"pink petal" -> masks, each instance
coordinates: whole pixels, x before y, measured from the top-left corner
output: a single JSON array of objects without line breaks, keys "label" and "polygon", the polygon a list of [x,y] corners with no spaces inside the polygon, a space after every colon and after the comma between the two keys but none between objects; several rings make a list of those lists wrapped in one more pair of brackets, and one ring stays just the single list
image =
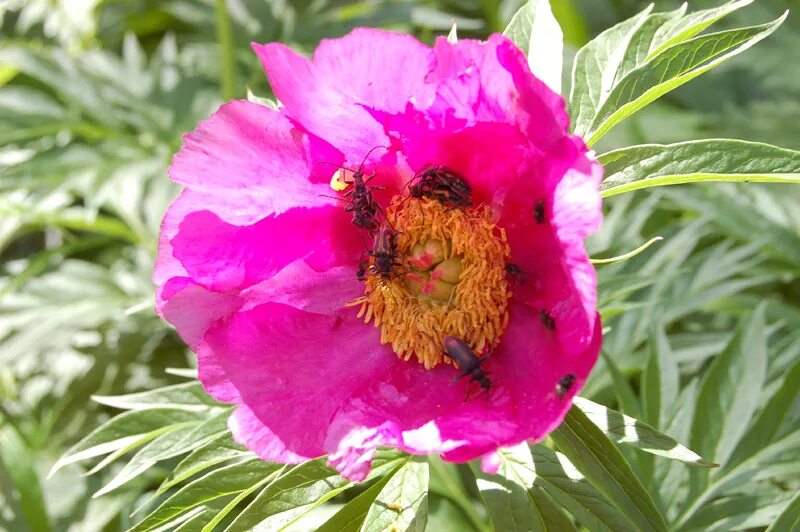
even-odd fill
[{"label": "pink petal", "polygon": [[341,264],[351,264],[354,268],[364,250],[356,232],[351,226],[348,214],[339,206],[309,209],[296,208],[278,216],[266,218],[252,225],[242,226],[228,224],[209,211],[198,211],[185,216],[172,240],[172,255],[178,260],[192,279],[214,291],[240,290],[269,278],[286,265],[298,258],[303,258],[316,269],[323,270]]},{"label": "pink petal", "polygon": [[284,45],[276,43],[261,45],[253,43],[252,47],[261,61],[275,95],[285,107],[286,114],[300,124],[307,131],[323,139],[348,156],[348,163],[358,162],[371,149],[377,146],[388,146],[389,142],[382,128],[356,100],[344,93],[345,89],[334,86],[334,80],[328,78],[312,63]]},{"label": "pink petal", "polygon": [[242,430],[233,433],[238,439],[265,459],[294,462],[300,458],[314,458],[326,453],[323,446],[333,416],[343,402],[358,390],[370,386],[396,358],[389,349],[379,344],[379,330],[365,325],[354,317],[352,308],[333,314],[310,313],[281,303],[265,303],[236,314],[210,328],[199,349],[200,378],[212,396],[222,400],[235,400],[246,405],[250,412],[239,414],[245,418],[256,418],[268,430],[253,431],[255,421],[240,419],[238,423]]},{"label": "pink petal", "polygon": [[197,203],[227,221],[242,225],[252,223],[271,214],[278,214],[298,205],[308,207],[335,203],[329,198],[331,191],[328,182],[335,168],[316,168],[326,176],[313,176],[311,169],[313,164],[310,149],[313,142],[314,153],[330,156],[334,152],[318,139],[312,139],[303,134],[283,115],[266,107],[246,101],[232,101],[223,105],[208,119],[200,123],[195,131],[185,136],[182,148],[175,156],[169,170],[170,177],[176,182],[187,186],[194,194]]},{"label": "pink petal", "polygon": [[431,49],[410,35],[369,28],[358,28],[340,39],[322,39],[314,52],[313,63],[319,77],[343,94],[367,107],[388,112],[398,112],[404,109],[408,101],[414,98],[426,99],[431,88],[426,82],[426,77],[432,68],[433,56]]},{"label": "pink petal", "polygon": [[[492,391],[486,395],[464,380],[453,384],[457,370],[447,365],[427,371],[415,364],[399,361],[389,367],[384,376],[346,401],[332,422],[326,449],[331,452],[331,464],[345,467],[343,474],[360,479],[365,471],[359,459],[381,445],[393,446],[415,454],[443,453],[444,460],[462,462],[486,455],[491,466],[491,453],[500,447],[511,446],[527,440],[541,440],[560,423],[571,404],[571,399],[581,388],[599,353],[601,338],[598,319],[592,343],[582,352],[569,354],[562,351],[554,334],[543,326],[536,312],[524,305],[515,305],[512,311],[512,321],[498,349],[484,365],[493,382]],[[569,372],[576,377],[575,383],[562,398],[556,395],[556,384]],[[463,401],[469,391],[472,398]]]}]

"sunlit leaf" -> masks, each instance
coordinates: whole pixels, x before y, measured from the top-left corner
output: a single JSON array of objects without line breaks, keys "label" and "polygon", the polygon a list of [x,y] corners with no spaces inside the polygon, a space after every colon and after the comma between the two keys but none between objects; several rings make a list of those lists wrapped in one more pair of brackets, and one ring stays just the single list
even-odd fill
[{"label": "sunlit leaf", "polygon": [[559,25],[553,14],[549,0],[528,0],[515,14],[504,31],[504,35],[510,38],[527,56],[529,65],[533,74],[543,81],[556,93],[561,93],[561,84],[563,57],[563,34]]},{"label": "sunlit leaf", "polygon": [[612,441],[619,444],[632,446],[646,452],[702,467],[713,467],[717,464],[711,463],[665,434],[658,431],[652,427],[635,419],[581,397],[574,397],[574,404]]},{"label": "sunlit leaf", "polygon": [[714,139],[693,141],[669,145],[640,145],[613,151],[599,156],[606,173],[601,187],[604,197],[649,187],[709,181],[770,182],[789,182],[800,183],[800,152],[764,144],[735,140]]},{"label": "sunlit leaf", "polygon": [[423,532],[426,528],[427,516],[428,483],[429,479],[428,461],[426,457],[413,457],[396,472],[382,489],[369,509],[363,523],[361,530],[365,532],[375,532],[392,529]]},{"label": "sunlit leaf", "polygon": [[666,49],[643,65],[631,71],[612,88],[588,124],[576,124],[575,132],[585,137],[589,145],[593,144],[609,130],[622,120],[663,95],[720,64],[767,37],[781,25],[789,12],[767,24],[703,35],[674,45]]},{"label": "sunlit leaf", "polygon": [[667,530],[664,520],[651,498],[619,450],[576,405],[568,413],[563,423],[551,435],[559,451],[563,453],[587,479],[636,525],[645,530]]},{"label": "sunlit leaf", "polygon": [[537,478],[530,450],[524,443],[515,447],[498,451],[500,464],[497,474],[488,474],[481,472],[477,465],[472,465],[478,479],[478,487],[487,507],[489,515],[495,530],[514,531],[563,531],[576,530],[569,519],[552,501],[536,483]]},{"label": "sunlit leaf", "polygon": [[564,455],[540,445],[534,445],[531,450],[536,478],[534,482],[582,524],[592,531],[620,532],[636,530],[633,524],[622,514],[602,495],[586,479]]}]

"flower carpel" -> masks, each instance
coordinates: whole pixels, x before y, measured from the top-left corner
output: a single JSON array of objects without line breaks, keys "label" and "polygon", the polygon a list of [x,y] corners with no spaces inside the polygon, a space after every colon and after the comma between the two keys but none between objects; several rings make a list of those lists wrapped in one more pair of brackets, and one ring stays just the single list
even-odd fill
[{"label": "flower carpel", "polygon": [[365,279],[365,295],[352,302],[361,306],[358,316],[381,328],[381,343],[390,344],[397,355],[406,360],[416,357],[426,368],[432,368],[443,362],[452,363],[451,359],[444,356],[443,338],[449,336],[457,337],[481,354],[495,347],[508,324],[508,300],[511,295],[505,269],[510,252],[504,231],[493,223],[490,209],[486,206],[462,209],[449,207],[431,199],[411,197],[403,201],[396,197],[386,213],[388,221],[396,231],[396,248],[398,255],[406,258],[403,274],[387,279],[371,274]]}]

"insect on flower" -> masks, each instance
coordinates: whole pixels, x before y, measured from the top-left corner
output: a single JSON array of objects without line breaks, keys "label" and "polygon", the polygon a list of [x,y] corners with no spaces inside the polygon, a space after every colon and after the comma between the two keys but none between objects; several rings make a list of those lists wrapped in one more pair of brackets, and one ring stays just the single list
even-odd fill
[{"label": "insect on flower", "polygon": [[356,278],[361,282],[365,282],[366,278],[368,266],[368,259],[362,259],[359,264],[358,269],[356,273]]},{"label": "insect on flower", "polygon": [[572,373],[568,373],[561,378],[556,385],[555,391],[556,395],[559,399],[563,399],[566,394],[571,388],[574,384],[576,380],[576,376]]},{"label": "insect on flower", "polygon": [[373,197],[372,192],[368,186],[369,181],[374,178],[374,174],[365,179],[363,168],[367,159],[372,152],[379,148],[386,148],[383,146],[376,146],[369,151],[364,158],[358,169],[354,171],[344,168],[352,173],[351,179],[343,178],[342,181],[348,185],[353,185],[352,189],[345,192],[344,196],[350,198],[344,210],[353,213],[352,222],[355,226],[368,231],[371,233],[379,227],[378,212],[382,210],[380,206]]},{"label": "insect on flower", "polygon": [[370,268],[370,272],[384,280],[388,280],[398,275],[397,269],[404,265],[397,252],[396,233],[386,222],[380,227],[375,235],[371,255],[374,261]]},{"label": "insect on flower", "polygon": [[533,210],[533,215],[534,219],[537,223],[541,224],[545,222],[545,207],[544,200],[539,199],[535,204]]},{"label": "insect on flower", "polygon": [[518,282],[522,285],[526,284],[525,283],[525,277],[524,272],[520,266],[515,263],[507,263],[505,267],[506,272],[511,279],[512,284]]},{"label": "insect on flower", "polygon": [[409,189],[409,196],[416,198],[428,198],[438,201],[446,206],[463,208],[472,206],[472,189],[462,176],[442,165],[431,165],[423,168],[411,181],[417,180]]},{"label": "insect on flower", "polygon": [[487,360],[489,355],[485,357],[481,358],[460,338],[453,336],[445,336],[443,340],[447,356],[456,361],[461,372],[459,379],[466,376],[470,376],[470,382],[477,382],[484,390],[488,391],[491,387],[491,382],[481,368],[481,364]]}]

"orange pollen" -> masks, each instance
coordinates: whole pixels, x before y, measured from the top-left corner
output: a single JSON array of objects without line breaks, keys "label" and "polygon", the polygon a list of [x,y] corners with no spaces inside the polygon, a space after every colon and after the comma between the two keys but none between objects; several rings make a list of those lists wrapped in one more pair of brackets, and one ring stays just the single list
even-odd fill
[{"label": "orange pollen", "polygon": [[406,360],[416,357],[428,370],[443,362],[452,363],[451,359],[443,355],[443,336],[458,336],[480,355],[496,347],[508,324],[508,301],[511,295],[505,269],[510,253],[504,230],[493,223],[490,209],[485,206],[464,209],[448,207],[434,200],[396,197],[386,212],[387,221],[396,232],[397,267],[389,279],[370,273],[365,280],[365,295],[350,302],[350,306],[360,306],[358,316],[381,329],[381,344],[390,344],[397,355]]}]

